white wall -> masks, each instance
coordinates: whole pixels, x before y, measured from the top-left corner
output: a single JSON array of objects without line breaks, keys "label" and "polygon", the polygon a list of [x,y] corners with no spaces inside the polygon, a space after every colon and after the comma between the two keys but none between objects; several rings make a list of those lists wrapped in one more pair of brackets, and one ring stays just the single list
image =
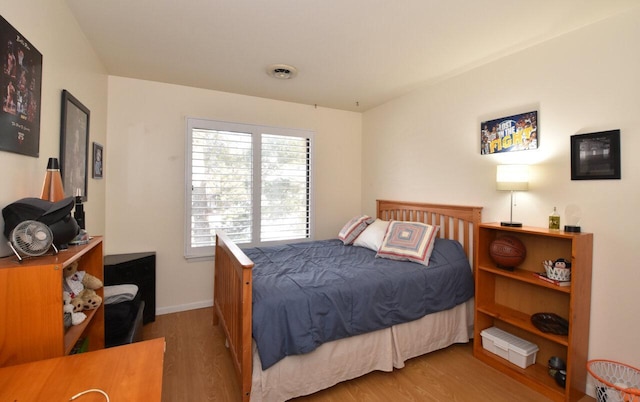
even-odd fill
[{"label": "white wall", "polygon": [[[375,198],[404,199],[483,206],[483,221],[509,220],[509,194],[495,190],[495,165],[506,163],[529,163],[533,165],[530,191],[518,194],[513,219],[526,225],[546,227],[549,214],[556,205],[564,225],[564,209],[572,203],[583,211],[582,230],[594,233],[594,255],[589,358],[609,358],[640,367],[640,351],[636,337],[640,330],[638,315],[638,288],[640,281],[637,256],[635,231],[640,225],[637,209],[640,199],[640,163],[635,153],[640,147],[640,54],[636,45],[640,40],[640,9],[582,29],[415,92],[363,114],[363,211],[375,213]],[[622,180],[570,181],[570,135],[621,128]],[[540,146],[538,150],[494,155],[479,155],[480,121],[538,109]]]},{"label": "white wall", "polygon": [[315,130],[315,182],[316,222],[315,238],[335,237],[343,223],[361,211],[361,114],[200,89],[118,77],[109,77],[109,92],[108,147],[105,151],[108,180],[106,218],[108,246],[107,254],[150,251],[157,252],[157,295],[158,311],[162,313],[212,305],[213,261],[187,262],[183,256],[184,235],[185,141],[186,130],[185,117],[193,117],[274,126]]},{"label": "white wall", "polygon": [[[42,94],[41,99],[40,150],[38,158],[0,151],[0,209],[21,198],[40,196],[47,163],[49,157],[59,157],[60,135],[61,93],[65,88],[90,109],[90,144],[95,141],[104,145],[106,141],[107,97],[107,77],[104,68],[92,49],[63,0],[18,0],[0,2],[0,14],[15,28],[36,47],[43,56]],[[85,206],[87,228],[92,235],[104,234],[104,211],[105,189],[104,180],[92,180],[89,168],[88,201]],[[5,239],[0,244],[0,256],[11,254]],[[0,216],[0,227],[5,228]]]}]

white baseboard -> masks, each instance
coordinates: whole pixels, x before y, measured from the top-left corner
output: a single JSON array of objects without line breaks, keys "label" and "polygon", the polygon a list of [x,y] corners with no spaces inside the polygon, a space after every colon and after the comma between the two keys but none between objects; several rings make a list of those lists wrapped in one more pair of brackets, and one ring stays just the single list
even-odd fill
[{"label": "white baseboard", "polygon": [[180,305],[158,308],[156,310],[156,315],[161,315],[179,312],[209,307],[213,306],[213,299],[210,300]]}]

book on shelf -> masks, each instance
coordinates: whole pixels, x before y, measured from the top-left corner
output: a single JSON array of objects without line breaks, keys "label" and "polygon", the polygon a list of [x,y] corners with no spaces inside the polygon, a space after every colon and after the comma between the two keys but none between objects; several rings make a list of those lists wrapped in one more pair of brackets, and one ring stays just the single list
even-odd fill
[{"label": "book on shelf", "polygon": [[69,354],[71,355],[73,354],[84,353],[88,351],[88,344],[89,339],[90,338],[86,337],[84,338],[80,338],[76,343],[72,349]]},{"label": "book on shelf", "polygon": [[546,273],[547,272],[534,272],[534,276],[538,277],[537,278],[549,283],[553,284],[557,286],[570,286],[571,282],[570,280],[566,281],[562,281],[549,278]]}]

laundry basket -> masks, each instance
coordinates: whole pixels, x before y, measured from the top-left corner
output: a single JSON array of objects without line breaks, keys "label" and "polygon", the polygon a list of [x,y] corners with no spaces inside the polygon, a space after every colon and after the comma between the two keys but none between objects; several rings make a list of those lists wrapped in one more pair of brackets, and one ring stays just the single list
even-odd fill
[{"label": "laundry basket", "polygon": [[640,402],[640,369],[635,368],[618,362],[607,360],[592,360],[587,362],[587,369],[594,381],[597,402]]}]

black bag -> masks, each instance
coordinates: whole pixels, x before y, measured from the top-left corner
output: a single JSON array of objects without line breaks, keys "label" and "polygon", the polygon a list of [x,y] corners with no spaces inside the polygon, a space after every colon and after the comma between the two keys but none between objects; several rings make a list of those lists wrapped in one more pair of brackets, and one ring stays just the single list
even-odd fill
[{"label": "black bag", "polygon": [[4,235],[9,238],[11,231],[20,223],[27,220],[33,220],[41,222],[49,226],[53,234],[53,241],[55,245],[62,245],[66,244],[75,238],[79,232],[79,227],[76,221],[71,215],[71,211],[75,205],[74,201],[74,197],[68,197],[60,201],[53,202],[36,198],[23,198],[3,208],[2,213],[5,222]]}]

